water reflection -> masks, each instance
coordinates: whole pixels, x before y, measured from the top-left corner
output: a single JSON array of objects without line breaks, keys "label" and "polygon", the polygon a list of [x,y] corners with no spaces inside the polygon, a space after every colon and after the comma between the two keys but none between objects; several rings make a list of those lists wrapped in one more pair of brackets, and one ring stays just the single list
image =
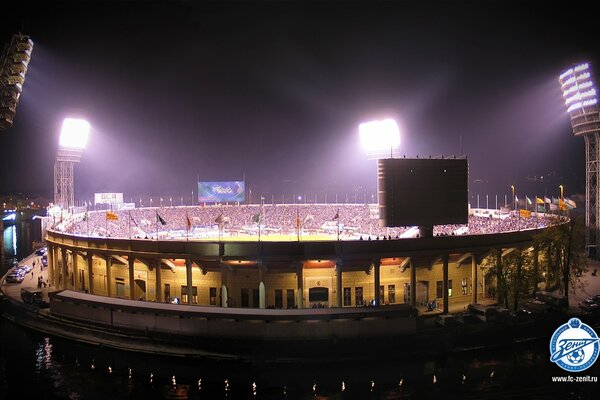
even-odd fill
[{"label": "water reflection", "polygon": [[[42,335],[15,325],[6,320],[0,320],[0,398],[89,399],[121,398],[164,399],[364,399],[440,398],[459,397],[465,398],[514,397],[537,399],[558,397],[562,399],[592,398],[597,394],[598,384],[551,384],[551,375],[566,375],[548,361],[548,341],[515,344],[508,348],[481,350],[429,359],[407,358],[400,361],[388,361],[384,353],[370,362],[310,363],[283,363],[228,361],[168,358],[119,351],[80,344]],[[3,232],[5,256],[2,273],[18,258],[27,255],[31,250],[19,238],[19,226],[10,226]],[[600,376],[600,361],[585,373],[591,376]]]},{"label": "water reflection", "polygon": [[[216,399],[359,399],[447,398],[450,394],[466,398],[507,397],[555,398],[559,395],[565,398],[588,398],[597,388],[597,384],[573,386],[552,384],[549,377],[562,373],[547,360],[547,343],[531,343],[504,349],[478,351],[467,354],[457,354],[430,360],[410,359],[400,362],[387,362],[383,353],[379,359],[368,362],[319,364],[315,363],[250,363],[238,361],[198,360],[160,357],[117,351],[46,337],[3,321],[0,330],[0,352],[2,356],[0,372],[0,398],[21,398],[26,397],[85,399],[118,398]],[[585,373],[599,376],[598,365]]]}]

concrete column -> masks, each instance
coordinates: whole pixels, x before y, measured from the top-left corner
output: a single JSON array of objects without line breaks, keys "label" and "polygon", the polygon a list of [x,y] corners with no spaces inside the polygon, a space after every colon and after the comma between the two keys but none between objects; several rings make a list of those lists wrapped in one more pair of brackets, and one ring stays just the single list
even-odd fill
[{"label": "concrete column", "polygon": [[303,265],[300,261],[297,266],[296,268],[297,280],[297,304],[299,309],[304,308],[303,299]]},{"label": "concrete column", "polygon": [[411,261],[410,264],[411,273],[410,278],[410,304],[414,307],[416,307],[416,264]]},{"label": "concrete column", "polygon": [[112,297],[112,256],[108,254],[105,258],[106,265],[107,295],[108,297]]},{"label": "concrete column", "polygon": [[264,283],[265,277],[266,272],[264,266],[260,265],[259,266],[259,288],[258,286],[259,292],[259,308],[262,309],[266,308],[266,288]]},{"label": "concrete column", "polygon": [[[163,301],[162,296],[162,286],[161,265],[161,260],[159,259],[157,260],[150,261],[155,264],[154,265],[156,275],[155,292],[155,302],[161,302]],[[189,299],[189,294],[188,297]]]},{"label": "concrete column", "polygon": [[443,314],[447,314],[449,310],[449,298],[448,293],[449,289],[448,284],[448,258],[449,258],[447,254],[442,255],[443,267]]},{"label": "concrete column", "polygon": [[55,261],[53,252],[53,248],[54,246],[50,244],[48,244],[47,249],[47,257],[48,265],[47,280],[50,285],[54,285],[54,267],[55,269],[54,263]]},{"label": "concrete column", "polygon": [[60,288],[63,289],[67,289],[67,253],[65,248],[60,248],[61,254],[61,273]]},{"label": "concrete column", "polygon": [[478,273],[477,256],[474,254],[472,254],[471,259],[471,264],[472,272],[471,276],[472,286],[472,304],[477,304],[478,302],[478,279],[477,277]]},{"label": "concrete column", "polygon": [[78,259],[78,254],[75,250],[71,253],[72,255],[72,273],[73,289],[76,290],[84,290],[85,281],[80,283],[79,282]]},{"label": "concrete column", "polygon": [[221,282],[222,286],[221,291],[221,306],[225,308],[228,307],[228,289],[227,284],[228,286],[227,278],[228,274],[228,270],[226,266],[221,266]]},{"label": "concrete column", "polygon": [[342,276],[342,262],[338,261],[336,265],[336,285],[337,301],[336,306],[341,308],[342,306],[343,308],[343,286],[342,281],[343,283]]},{"label": "concrete column", "polygon": [[94,290],[93,271],[93,255],[89,250],[86,256],[87,262],[88,279],[89,293],[93,294]]},{"label": "concrete column", "polygon": [[192,264],[191,259],[186,259],[186,279],[188,295],[188,304],[193,304],[193,294],[192,289],[193,285],[192,278]]},{"label": "concrete column", "polygon": [[132,256],[128,256],[128,267],[129,289],[129,298],[133,300],[134,298],[135,300],[135,285],[134,268],[135,258]]},{"label": "concrete column", "polygon": [[381,260],[377,259],[373,261],[374,275],[374,281],[375,305],[378,306],[380,305],[380,289],[379,291],[380,283],[380,261]]},{"label": "concrete column", "polygon": [[60,286],[59,282],[61,273],[61,269],[59,267],[59,260],[62,266],[61,254],[59,246],[53,246],[55,263],[54,286],[57,290],[60,290]]}]

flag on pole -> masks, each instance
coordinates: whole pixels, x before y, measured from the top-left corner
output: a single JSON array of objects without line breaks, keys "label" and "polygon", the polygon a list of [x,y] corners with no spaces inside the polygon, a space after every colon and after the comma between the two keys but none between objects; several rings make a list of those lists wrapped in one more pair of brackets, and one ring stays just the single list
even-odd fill
[{"label": "flag on pole", "polygon": [[112,211],[107,211],[106,214],[106,220],[117,220],[119,219],[117,214]]},{"label": "flag on pole", "polygon": [[87,210],[84,214],[83,219],[84,222],[87,221],[88,217],[88,213]]},{"label": "flag on pole", "polygon": [[544,202],[548,204],[551,204],[552,202],[550,198],[546,197],[544,197]]},{"label": "flag on pole", "polygon": [[536,203],[539,204],[543,204],[541,205],[545,204],[543,199],[540,198],[536,196]]},{"label": "flag on pole", "polygon": [[559,199],[559,210],[568,210],[568,208],[564,201],[562,200],[564,199]]},{"label": "flag on pole", "polygon": [[186,219],[187,229],[190,230],[192,225],[191,221],[188,215],[186,213]]},{"label": "flag on pole", "polygon": [[339,218],[339,210],[335,215],[332,220],[338,220]]},{"label": "flag on pole", "polygon": [[223,223],[224,219],[222,212],[215,220],[214,222],[218,224],[219,224]]},{"label": "flag on pole", "polygon": [[260,223],[261,217],[260,213],[258,213],[254,215],[253,214],[252,221],[258,224]]},{"label": "flag on pole", "polygon": [[301,225],[301,221],[299,215],[299,211],[297,210],[296,224],[296,228],[299,229]]},{"label": "flag on pole", "polygon": [[520,216],[521,217],[526,218],[530,218],[531,216],[531,211],[522,209],[519,210]]},{"label": "flag on pole", "polygon": [[577,208],[576,202],[570,199],[566,198],[564,198],[564,201],[566,205],[572,209],[575,208]]},{"label": "flag on pole", "polygon": [[526,198],[527,204],[531,205],[532,203],[531,199],[527,198],[529,197],[527,195]]},{"label": "flag on pole", "polygon": [[162,225],[166,225],[167,223],[158,213],[157,211],[156,214],[157,218],[157,222],[158,222]]}]

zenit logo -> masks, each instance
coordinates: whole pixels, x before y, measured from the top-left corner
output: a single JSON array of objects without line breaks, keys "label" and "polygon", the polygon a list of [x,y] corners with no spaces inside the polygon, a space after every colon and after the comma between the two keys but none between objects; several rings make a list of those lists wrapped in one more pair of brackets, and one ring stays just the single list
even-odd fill
[{"label": "zenit logo", "polygon": [[557,329],[552,336],[550,343],[551,362],[555,363],[561,368],[567,371],[574,372],[584,371],[594,364],[599,354],[599,339],[596,333],[593,329],[576,318],[572,318],[568,322]]}]

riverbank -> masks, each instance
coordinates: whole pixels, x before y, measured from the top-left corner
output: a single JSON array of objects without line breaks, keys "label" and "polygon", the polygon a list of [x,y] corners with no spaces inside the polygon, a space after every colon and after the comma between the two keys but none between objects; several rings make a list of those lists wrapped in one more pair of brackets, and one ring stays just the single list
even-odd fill
[{"label": "riverbank", "polygon": [[[596,316],[583,315],[573,306],[568,314],[548,314],[521,321],[513,320],[500,321],[450,327],[438,327],[434,325],[435,312],[422,314],[414,319],[415,329],[407,332],[375,336],[366,328],[356,337],[343,337],[332,335],[326,338],[318,338],[308,335],[303,339],[271,338],[264,337],[254,338],[224,334],[220,336],[207,336],[184,332],[176,334],[151,328],[137,329],[125,326],[115,326],[101,321],[67,318],[22,301],[20,297],[20,288],[37,289],[38,278],[46,281],[45,271],[38,256],[32,254],[21,261],[20,265],[25,263],[36,264],[32,274],[28,275],[21,284],[3,284],[1,289],[5,296],[2,306],[2,316],[20,325],[42,333],[83,343],[126,351],[184,358],[277,362],[363,360],[380,358],[383,353],[389,360],[472,351],[476,349],[500,347],[512,344],[549,339],[553,331],[571,315],[576,315],[594,327],[599,326]],[[229,308],[228,312],[239,314],[226,316],[227,324],[239,319],[249,310]],[[54,288],[48,285],[41,288],[45,299],[55,293]],[[124,301],[135,306],[153,307],[153,303]],[[325,322],[315,320],[312,324],[340,324],[336,319]],[[212,314],[201,316],[206,319],[224,317]],[[297,320],[289,320],[292,326],[299,327]],[[253,324],[262,323],[268,329],[268,321],[257,321]],[[362,315],[366,327],[370,317]],[[268,314],[277,310],[265,310]],[[104,299],[100,296],[88,296],[96,298]],[[123,313],[122,309],[114,311]],[[170,305],[159,305],[164,308]]]}]

